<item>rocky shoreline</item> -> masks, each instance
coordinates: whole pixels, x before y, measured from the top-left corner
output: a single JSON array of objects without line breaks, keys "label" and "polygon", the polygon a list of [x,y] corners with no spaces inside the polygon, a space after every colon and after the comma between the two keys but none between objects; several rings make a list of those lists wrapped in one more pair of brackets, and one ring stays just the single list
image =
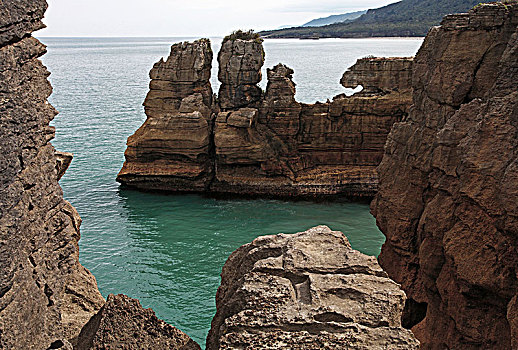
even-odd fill
[{"label": "rocky shoreline", "polygon": [[[371,192],[364,178],[349,181],[348,190],[332,188],[342,170],[337,163],[345,159],[362,168],[379,161],[379,190],[371,209],[387,239],[378,262],[352,249],[344,235],[322,226],[298,234],[261,237],[234,252],[223,267],[221,285],[216,296],[217,310],[207,342],[207,349],[257,348],[332,349],[511,349],[518,348],[518,2],[481,4],[467,14],[446,16],[441,26],[432,28],[415,59],[362,59],[342,78],[345,85],[361,83],[365,88],[361,96],[339,97],[326,104],[305,105],[295,102],[291,69],[281,64],[268,71],[269,85],[264,95],[257,87],[262,61],[260,41],[227,40],[219,57],[222,90],[217,101],[208,82],[212,55],[207,40],[174,45],[170,58],[155,65],[146,106],[147,121],[128,142],[127,161],[118,179],[140,188],[205,191],[212,186],[222,192],[240,191],[303,194],[312,191],[293,185],[307,174],[309,180],[323,177],[323,193],[357,191],[350,183],[360,183]],[[1,349],[201,349],[186,334],[158,319],[151,309],[143,309],[138,301],[122,295],[110,295],[106,302],[98,291],[94,276],[79,263],[80,216],[64,198],[58,182],[71,160],[70,154],[56,152],[51,143],[55,130],[48,125],[58,112],[46,101],[52,90],[47,78],[49,73],[39,60],[47,49],[30,34],[44,26],[41,21],[47,6],[45,0],[0,2],[0,341]],[[372,140],[352,150],[354,130],[372,134]],[[277,176],[254,185],[264,174]],[[395,103],[402,107],[394,114]],[[374,123],[382,115],[381,126]]]},{"label": "rocky shoreline", "polygon": [[180,193],[191,192],[215,195],[233,195],[253,197],[310,198],[371,198],[377,191],[377,167],[383,155],[383,147],[392,125],[406,116],[411,102],[411,82],[412,58],[362,58],[344,74],[341,83],[346,87],[364,86],[362,92],[350,97],[341,95],[326,103],[305,104],[295,101],[295,86],[290,68],[282,64],[267,70],[268,85],[264,93],[258,85],[264,60],[264,51],[261,40],[256,38],[225,40],[218,55],[220,88],[218,96],[212,94],[210,83],[212,53],[209,39],[174,44],[166,61],[160,60],[150,72],[150,90],[144,104],[148,118],[142,127],[128,139],[125,163],[116,180],[125,185],[142,190],[154,190]]}]

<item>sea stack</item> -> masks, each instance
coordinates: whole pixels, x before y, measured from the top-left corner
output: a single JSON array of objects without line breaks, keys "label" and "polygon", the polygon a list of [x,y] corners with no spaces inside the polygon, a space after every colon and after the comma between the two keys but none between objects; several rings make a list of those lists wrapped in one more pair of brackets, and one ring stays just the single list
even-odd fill
[{"label": "sea stack", "polygon": [[128,147],[125,153],[126,161],[118,176],[118,181],[137,188],[149,190],[174,190],[202,192],[208,188],[213,177],[213,158],[212,131],[214,102],[210,79],[213,55],[208,38],[190,43],[184,42],[172,46],[169,58],[156,63],[150,73],[150,90],[144,103],[147,120],[127,142]]},{"label": "sea stack", "polygon": [[221,284],[216,295],[217,312],[213,320],[206,345],[208,350],[246,348],[252,349],[419,349],[419,343],[410,331],[401,327],[401,316],[406,297],[397,284],[390,280],[375,259],[352,249],[344,233],[333,231],[324,225],[298,234],[267,236],[261,237],[235,251],[229,258],[223,268]]},{"label": "sea stack", "polygon": [[[377,175],[375,170],[382,158],[386,138],[393,124],[406,116],[411,102],[411,86],[412,58],[372,58],[362,59],[345,73],[342,83],[348,88],[364,84],[367,90],[351,97],[341,95],[325,103],[305,104],[295,101],[296,88],[292,78],[293,70],[282,64],[267,70],[268,85],[264,93],[258,85],[265,56],[261,38],[252,33],[237,32],[224,39],[218,58],[221,86],[216,102],[208,99],[211,51],[207,40],[174,45],[169,58],[156,64],[151,73],[150,92],[145,102],[147,121],[128,141],[125,164],[116,179],[123,184],[137,189],[238,195],[300,198],[304,197],[315,198],[333,196],[369,198],[377,192]],[[191,74],[193,62],[203,62],[193,67],[203,69],[203,74]],[[167,76],[157,77],[157,71],[167,65]],[[187,62],[185,67],[174,62]],[[182,76],[182,84],[178,84],[178,76]]]},{"label": "sea stack", "polygon": [[387,237],[379,259],[381,265],[396,282],[401,283],[409,298],[404,316],[404,326],[412,328],[425,349],[518,349],[518,281],[517,277],[518,253],[518,3],[483,3],[466,14],[446,16],[440,27],[432,28],[414,61],[413,88],[413,106],[409,115],[403,122],[396,123],[388,138],[385,155],[379,168],[380,190],[371,207],[380,228]]}]

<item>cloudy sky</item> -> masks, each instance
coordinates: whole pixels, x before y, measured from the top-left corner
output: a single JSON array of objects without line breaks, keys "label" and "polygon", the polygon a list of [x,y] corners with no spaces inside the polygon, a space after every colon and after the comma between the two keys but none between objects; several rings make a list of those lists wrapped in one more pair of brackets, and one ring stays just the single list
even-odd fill
[{"label": "cloudy sky", "polygon": [[218,36],[224,35],[236,29],[251,29],[260,30],[277,28],[283,25],[299,25],[315,18],[383,6],[398,1],[394,0],[258,0],[251,1],[244,0],[48,0],[49,6],[45,21],[48,28],[39,32],[37,36]]}]

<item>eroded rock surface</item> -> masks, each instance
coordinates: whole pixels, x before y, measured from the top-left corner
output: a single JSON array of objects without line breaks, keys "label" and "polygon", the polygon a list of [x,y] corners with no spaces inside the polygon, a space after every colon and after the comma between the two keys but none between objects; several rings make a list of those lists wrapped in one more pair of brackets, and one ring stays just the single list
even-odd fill
[{"label": "eroded rock surface", "polygon": [[46,6],[46,1],[2,1],[0,5],[0,207],[0,349],[46,349],[52,345],[66,347],[73,343],[81,328],[102,305],[104,301],[97,289],[95,278],[79,263],[78,254],[79,228],[81,221],[75,209],[63,199],[62,191],[58,183],[57,160],[54,148],[49,142],[54,136],[54,129],[48,125],[57,113],[47,101],[52,89],[47,79],[49,73],[37,58],[46,52],[45,46],[31,36],[31,31],[44,27],[41,22]]},{"label": "eroded rock surface", "polygon": [[514,2],[479,5],[467,14],[446,16],[441,26],[432,29],[415,59],[413,77],[414,103],[410,115],[402,122],[395,125],[388,139],[385,156],[379,168],[380,190],[372,207],[379,226],[387,237],[379,262],[396,282],[401,283],[410,300],[404,317],[406,325],[413,328],[424,349],[514,349],[518,347],[517,325],[518,203],[518,4]]},{"label": "eroded rock surface", "polygon": [[207,350],[244,348],[256,349],[419,349],[419,344],[410,331],[401,327],[401,315],[406,299],[398,285],[388,278],[375,259],[352,249],[347,239],[341,232],[332,231],[327,227],[321,226],[293,235],[264,236],[240,248],[231,255],[222,270],[221,285],[218,290],[216,300],[217,309],[207,341]]},{"label": "eroded rock surface", "polygon": [[221,83],[219,94],[219,101],[220,105],[223,110],[235,109],[245,107],[252,107],[260,101],[262,93],[261,89],[257,84],[262,80],[261,69],[264,63],[264,50],[260,40],[255,40],[229,39],[223,41],[221,49],[218,55],[219,69],[218,77]]},{"label": "eroded rock surface", "polygon": [[157,318],[152,309],[143,309],[138,300],[122,295],[116,295],[110,294],[103,308],[84,327],[79,337],[77,350],[83,350],[124,349],[129,350],[152,349],[162,349],[195,350],[202,348],[185,334],[174,327]]},{"label": "eroded rock surface", "polygon": [[[5,0],[0,3],[0,349],[54,349],[73,350],[82,327],[106,304],[98,290],[94,276],[79,263],[80,218],[74,207],[64,199],[58,180],[65,172],[72,159],[71,153],[56,152],[50,142],[54,136],[54,128],[48,125],[58,112],[46,101],[53,89],[47,79],[49,73],[38,58],[46,52],[45,46],[31,36],[32,31],[43,27],[41,20],[47,6],[46,1],[17,1]],[[135,301],[116,304],[119,315],[132,312],[137,316],[145,314],[152,322],[144,324],[135,323],[142,329],[133,328],[134,332],[162,332],[161,340],[169,337],[171,341],[164,348],[192,349],[200,348],[185,340],[189,337],[150,316],[150,311],[136,312]],[[135,339],[118,338],[117,348],[129,348],[124,344],[134,344]],[[103,348],[114,345],[103,337],[97,344],[104,342]],[[112,301],[103,310],[115,308]],[[120,329],[119,324],[111,330]]]},{"label": "eroded rock surface", "polygon": [[345,88],[355,88],[360,84],[363,88],[360,94],[367,95],[372,95],[388,93],[395,91],[407,92],[412,89],[412,77],[413,57],[402,58],[398,57],[390,58],[374,58],[365,58],[361,59],[344,74],[340,82]]},{"label": "eroded rock surface", "polygon": [[190,43],[185,42],[171,46],[171,54],[167,60],[156,63],[150,73],[151,80],[149,93],[144,103],[147,120],[128,140],[125,155],[126,161],[118,177],[119,182],[145,189],[165,189],[204,192],[213,178],[212,140],[213,98],[212,89],[209,81],[213,55],[208,39],[203,39]]},{"label": "eroded rock surface", "polygon": [[[136,188],[183,192],[196,192],[285,197],[314,197],[343,195],[353,197],[372,197],[377,189],[376,167],[382,159],[384,143],[393,123],[400,120],[407,114],[411,100],[409,83],[412,59],[361,59],[344,76],[343,83],[355,87],[363,83],[369,92],[349,97],[341,95],[326,103],[302,104],[295,100],[295,84],[292,79],[293,70],[282,64],[267,70],[268,82],[265,93],[257,85],[261,78],[261,68],[264,62],[264,52],[260,40],[229,39],[223,43],[218,59],[221,85],[217,104],[199,106],[191,105],[190,112],[201,111],[208,121],[206,125],[201,118],[187,124],[171,104],[159,102],[160,96],[152,102],[164,107],[159,114],[146,108],[148,120],[128,141],[125,164],[117,180]],[[173,49],[168,61],[176,62],[192,44],[183,43],[182,50]],[[163,85],[162,96],[177,96],[176,85]],[[190,60],[194,62],[200,51],[188,49]],[[207,61],[204,88],[208,84],[210,69]],[[150,94],[155,94],[152,81]]]}]

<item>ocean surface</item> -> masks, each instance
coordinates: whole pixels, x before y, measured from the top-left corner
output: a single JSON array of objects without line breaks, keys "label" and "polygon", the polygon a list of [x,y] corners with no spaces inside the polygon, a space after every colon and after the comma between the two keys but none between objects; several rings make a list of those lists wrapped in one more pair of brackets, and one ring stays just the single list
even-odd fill
[{"label": "ocean surface", "polygon": [[[74,153],[74,161],[61,182],[65,196],[78,210],[82,218],[80,249],[80,261],[95,275],[102,294],[123,293],[140,300],[144,307],[152,307],[159,317],[184,331],[203,346],[215,309],[215,294],[220,281],[221,268],[232,251],[261,235],[298,232],[323,224],[346,233],[354,248],[370,255],[378,255],[384,238],[377,228],[367,204],[291,202],[272,200],[218,200],[195,195],[180,196],[142,193],[120,188],[115,178],[123,163],[126,140],[145,120],[142,104],[148,90],[148,73],[155,61],[168,56],[171,44],[188,38],[40,38],[49,48],[43,60],[51,73],[50,79],[55,90],[49,101],[61,112],[52,123],[57,129],[54,144],[57,149]],[[315,41],[287,40],[265,40],[266,68],[282,62],[295,70],[294,79],[297,84],[297,99],[302,102],[326,101],[339,93],[352,93],[339,85],[342,73],[359,58],[367,55],[400,56],[415,55],[422,39],[331,39]],[[217,92],[217,67],[214,63],[213,88]],[[218,52],[221,39],[213,39],[214,53]]]}]

